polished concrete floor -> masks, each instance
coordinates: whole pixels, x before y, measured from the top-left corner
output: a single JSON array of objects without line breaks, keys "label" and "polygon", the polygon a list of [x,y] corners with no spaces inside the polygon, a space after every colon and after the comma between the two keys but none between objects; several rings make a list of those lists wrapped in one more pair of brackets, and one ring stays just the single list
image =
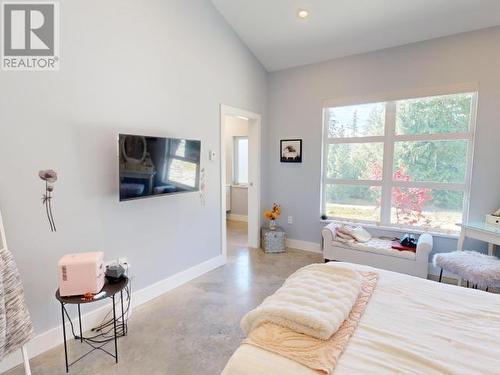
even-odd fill
[{"label": "polished concrete floor", "polygon": [[[238,325],[241,317],[279,287],[286,277],[302,266],[316,262],[322,262],[322,255],[293,250],[280,254],[264,254],[261,250],[247,248],[246,223],[228,222],[228,264],[210,272],[140,307],[135,309],[129,323],[129,336],[119,339],[119,364],[115,365],[113,359],[100,352],[95,352],[70,368],[70,374],[89,375],[136,375],[219,374],[232,354],[244,337]],[[33,375],[51,375],[64,374],[64,354],[62,345],[37,357],[31,361]],[[85,345],[72,340],[69,350],[74,357],[87,349]],[[23,369],[19,367],[6,373],[10,375],[24,375]],[[112,344],[107,345],[112,350]]]}]

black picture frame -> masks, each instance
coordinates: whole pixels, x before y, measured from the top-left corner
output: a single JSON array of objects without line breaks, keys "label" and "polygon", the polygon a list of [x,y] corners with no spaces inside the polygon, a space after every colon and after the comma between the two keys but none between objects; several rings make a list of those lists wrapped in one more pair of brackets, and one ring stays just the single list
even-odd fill
[{"label": "black picture frame", "polygon": [[[284,139],[280,141],[280,162],[285,163],[302,163],[302,139]],[[287,148],[291,147],[291,149]]]}]

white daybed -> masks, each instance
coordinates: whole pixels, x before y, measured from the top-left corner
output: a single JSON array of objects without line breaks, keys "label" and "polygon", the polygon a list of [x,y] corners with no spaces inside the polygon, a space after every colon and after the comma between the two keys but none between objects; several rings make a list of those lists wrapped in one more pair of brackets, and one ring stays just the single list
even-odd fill
[{"label": "white daybed", "polygon": [[323,240],[323,254],[325,261],[331,260],[347,262],[366,265],[391,271],[403,273],[427,279],[429,258],[433,245],[433,237],[429,234],[423,234],[419,237],[415,253],[408,251],[400,251],[391,248],[391,240],[373,237],[369,242],[364,243],[346,244],[336,240],[336,229],[340,224],[331,223],[323,228],[322,232]]},{"label": "white daybed", "polygon": [[[500,295],[485,292],[478,290],[459,287],[365,266],[343,263],[330,262],[329,266],[349,266],[361,271],[375,271],[379,273],[378,284],[357,327],[337,365],[333,375],[380,374],[419,374],[423,375],[464,374],[498,375],[500,367],[500,357],[498,353],[500,346]],[[244,344],[239,347],[230,359],[222,375],[317,375],[316,372],[291,360],[256,347]]]}]

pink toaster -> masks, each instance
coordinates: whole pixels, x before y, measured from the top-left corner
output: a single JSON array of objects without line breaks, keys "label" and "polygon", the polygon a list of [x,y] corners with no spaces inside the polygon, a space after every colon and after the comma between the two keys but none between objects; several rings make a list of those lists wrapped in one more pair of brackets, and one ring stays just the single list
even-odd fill
[{"label": "pink toaster", "polygon": [[105,269],[104,264],[104,256],[103,252],[91,252],[85,253],[67,254],[60,259],[58,263],[59,283],[59,292],[61,296],[67,296],[82,295],[86,293],[91,293],[95,294],[100,292],[104,284]]}]

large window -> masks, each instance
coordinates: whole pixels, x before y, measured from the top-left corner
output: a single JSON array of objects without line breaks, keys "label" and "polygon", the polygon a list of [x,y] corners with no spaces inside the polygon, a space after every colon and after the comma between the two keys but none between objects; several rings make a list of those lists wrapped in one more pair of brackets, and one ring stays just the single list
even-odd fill
[{"label": "large window", "polygon": [[475,117],[476,93],[457,94],[338,107],[324,108],[324,126],[322,212],[331,219],[377,223],[385,226],[416,227],[442,232],[455,232],[458,228],[455,224],[461,222],[466,211],[472,160],[472,145]]},{"label": "large window", "polygon": [[242,137],[238,136],[234,138],[234,162],[233,166],[234,170],[233,172],[234,180],[234,184],[239,185],[244,185],[248,184],[248,137]]}]

